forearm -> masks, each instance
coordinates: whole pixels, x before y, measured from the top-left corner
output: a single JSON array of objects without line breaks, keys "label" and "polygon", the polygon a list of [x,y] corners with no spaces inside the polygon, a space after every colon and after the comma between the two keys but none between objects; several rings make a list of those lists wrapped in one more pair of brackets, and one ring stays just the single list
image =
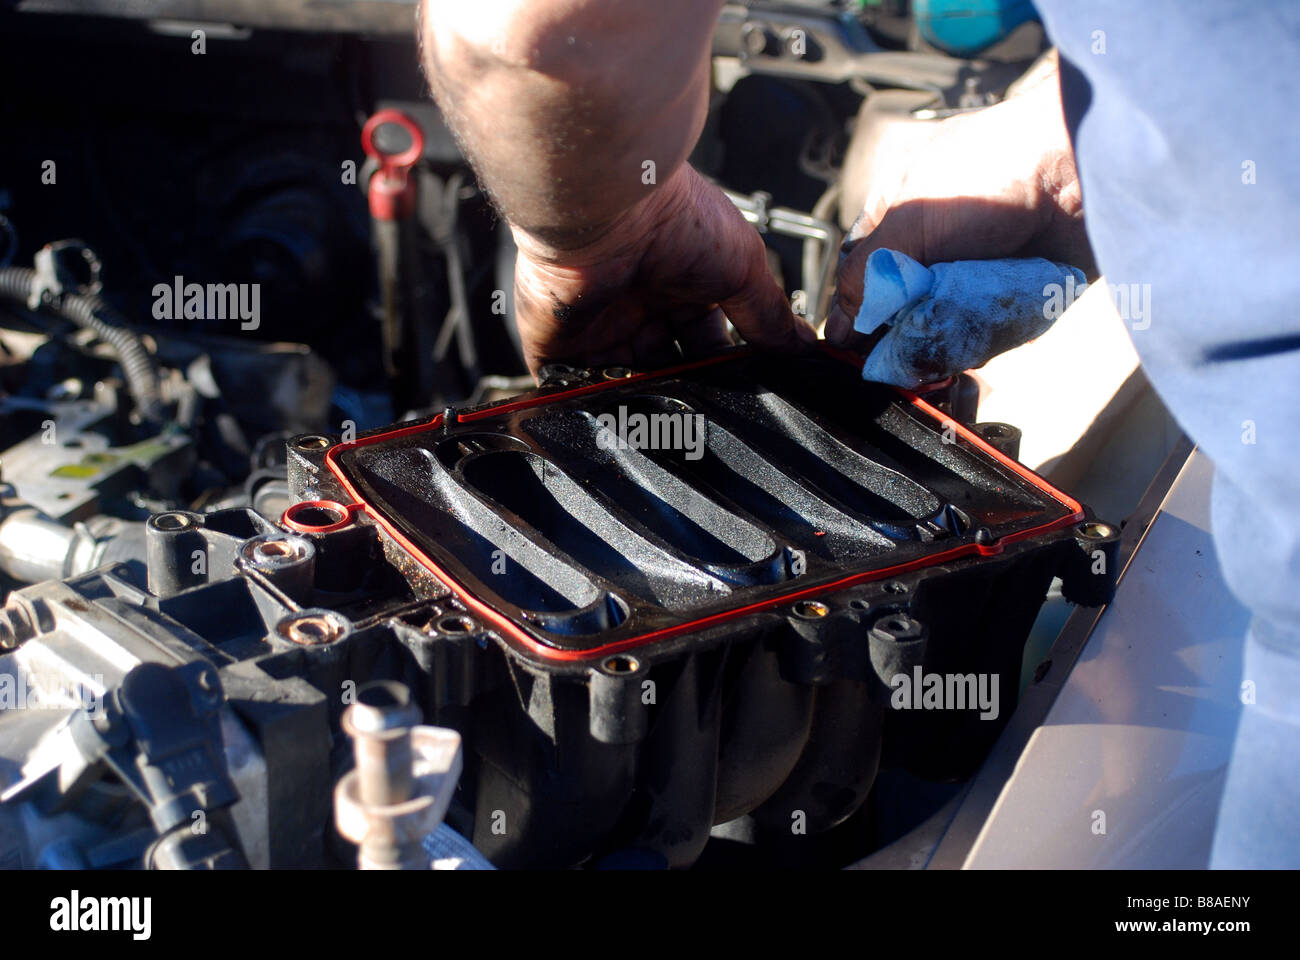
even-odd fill
[{"label": "forearm", "polygon": [[700,133],[707,109],[710,40],[722,0],[479,0],[425,0],[422,29],[423,58],[434,95],[482,181],[509,223],[530,242],[558,256],[591,243],[680,168]]}]

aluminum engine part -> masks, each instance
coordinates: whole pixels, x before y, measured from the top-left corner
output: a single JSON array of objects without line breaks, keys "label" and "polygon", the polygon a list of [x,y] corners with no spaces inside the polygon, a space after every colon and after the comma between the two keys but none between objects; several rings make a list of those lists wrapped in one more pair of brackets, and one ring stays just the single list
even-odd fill
[{"label": "aluminum engine part", "polygon": [[18,497],[52,519],[67,524],[102,513],[105,502],[137,490],[148,490],[165,499],[173,496],[192,468],[195,456],[192,440],[180,432],[165,432],[122,446],[114,446],[108,438],[114,435],[113,419],[127,415],[108,390],[100,390],[94,399],[39,403],[10,398],[0,401],[0,416],[30,419],[30,436],[0,454],[5,481],[15,487]]}]

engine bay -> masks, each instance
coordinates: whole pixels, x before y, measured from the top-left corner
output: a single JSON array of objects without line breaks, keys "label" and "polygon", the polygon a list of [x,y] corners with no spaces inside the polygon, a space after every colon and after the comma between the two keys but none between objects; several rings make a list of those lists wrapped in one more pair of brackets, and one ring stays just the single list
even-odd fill
[{"label": "engine bay", "polygon": [[[1027,635],[1055,578],[1072,603],[1101,605],[1114,590],[1119,529],[1018,463],[1015,427],[978,421],[966,377],[922,397],[864,382],[834,350],[795,360],[744,348],[660,370],[552,365],[528,377],[512,318],[514,246],[424,89],[406,4],[200,5],[161,17],[42,6],[2,15],[8,140],[0,160],[0,573],[0,865],[179,868],[409,865],[460,841],[459,861],[501,867],[847,866],[926,820],[978,769],[1016,705]],[[1034,23],[983,61],[912,51],[887,5],[850,18],[837,3],[727,5],[715,38],[716,88],[694,162],[764,234],[771,269],[801,313],[824,316],[839,247],[863,190],[840,171],[869,128],[867,107],[903,93],[899,122],[920,123],[996,101],[1043,49]],[[776,41],[803,30],[818,55],[791,60]],[[882,789],[905,817],[881,815]],[[333,7],[369,8],[345,22]]]}]

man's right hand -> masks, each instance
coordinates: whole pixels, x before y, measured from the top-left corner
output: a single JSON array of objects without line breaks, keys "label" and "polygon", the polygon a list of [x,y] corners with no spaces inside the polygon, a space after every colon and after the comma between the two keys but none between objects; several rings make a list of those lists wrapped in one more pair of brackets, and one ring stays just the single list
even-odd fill
[{"label": "man's right hand", "polygon": [[796,318],[767,268],[762,240],[723,194],[685,164],[708,112],[713,31],[723,0],[488,0],[468,6],[459,0],[425,0],[421,25],[423,56],[432,91],[481,181],[512,228],[520,252],[516,272],[516,309],[526,360],[535,373],[546,360],[650,367],[673,361],[677,343],[689,355],[728,345],[723,315],[752,343],[786,350],[815,339],[812,329]]},{"label": "man's right hand", "polygon": [[812,327],[792,314],[790,305],[768,268],[762,238],[721,191],[684,163],[671,177],[580,249],[557,249],[516,228],[519,255],[516,266],[516,317],[527,363],[534,374],[549,360],[597,366],[618,365],[647,369],[679,360],[675,342],[689,358],[729,346],[723,314],[750,343],[775,349],[798,350],[817,340]]}]

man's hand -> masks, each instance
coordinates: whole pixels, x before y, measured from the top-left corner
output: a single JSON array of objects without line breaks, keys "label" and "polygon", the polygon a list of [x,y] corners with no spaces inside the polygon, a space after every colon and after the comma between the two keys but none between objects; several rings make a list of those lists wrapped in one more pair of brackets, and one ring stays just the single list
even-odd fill
[{"label": "man's hand", "polygon": [[549,360],[646,368],[665,365],[679,358],[674,341],[688,358],[729,346],[723,314],[749,342],[775,348],[796,349],[817,339],[811,328],[793,315],[783,293],[768,269],[762,239],[723,193],[685,164],[669,180],[636,204],[591,242],[575,250],[557,250],[516,227],[519,256],[516,268],[516,316],[528,366],[535,373]]},{"label": "man's hand", "polygon": [[762,240],[720,192],[684,163],[708,114],[711,39],[721,0],[487,0],[467,6],[462,0],[424,0],[421,17],[422,55],[433,93],[483,184],[512,228],[520,252],[516,274],[516,307],[526,358],[534,373],[548,359],[648,367],[673,361],[678,343],[690,355],[727,345],[723,312],[750,342],[785,349],[816,338],[794,315],[767,269]]},{"label": "man's hand", "polygon": [[1056,73],[1051,72],[1024,92],[988,109],[942,121],[934,137],[919,147],[901,182],[875,184],[845,245],[847,252],[839,266],[836,299],[826,323],[826,339],[839,346],[862,348],[869,340],[865,333],[854,333],[853,321],[861,305],[864,269],[868,256],[879,247],[897,250],[927,265],[950,261],[1035,256],[1079,266],[1091,279],[1096,271],[1083,224],[1082,198],[1061,108]]}]

